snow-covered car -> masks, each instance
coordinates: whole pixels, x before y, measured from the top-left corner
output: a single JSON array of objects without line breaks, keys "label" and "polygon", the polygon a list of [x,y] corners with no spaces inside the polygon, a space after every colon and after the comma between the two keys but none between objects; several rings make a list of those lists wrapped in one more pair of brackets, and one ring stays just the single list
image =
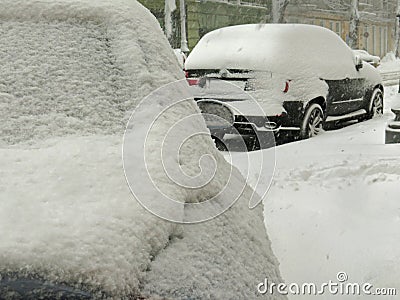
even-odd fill
[{"label": "snow-covered car", "polygon": [[[198,131],[208,133],[196,104],[190,96],[184,75],[155,17],[135,0],[0,0],[0,299],[203,299],[225,295],[231,299],[254,299],[254,285],[262,273],[280,283],[278,265],[265,232],[261,208],[250,211],[244,198],[217,219],[194,226],[185,226],[157,217],[148,211],[133,197],[123,172],[130,166],[138,178],[131,186],[141,188],[144,194],[142,199],[160,199],[160,191],[167,193],[182,207],[219,195],[231,167],[215,148],[208,134],[197,135]],[[194,136],[179,147],[179,158],[170,161],[194,179],[205,153],[214,157],[217,167],[211,162],[213,178],[196,189],[187,189],[167,176],[160,159],[161,143],[174,124],[196,113],[200,118],[187,120],[185,128],[177,129],[176,136]],[[160,102],[142,101],[147,95],[165,85],[172,86],[179,79],[186,91],[176,87],[176,93],[184,98],[154,122],[154,132],[145,126],[151,114],[158,115],[160,104],[170,104],[177,100],[163,94]],[[149,145],[136,140],[124,144],[124,152],[130,159],[123,162],[121,151],[124,132],[145,136],[150,141],[149,152],[142,149]],[[245,185],[242,195],[250,199],[252,192],[238,172],[232,176]],[[125,125],[134,109],[137,122]],[[142,161],[145,155],[147,164],[141,168],[134,162]],[[155,187],[144,179],[151,173]],[[173,213],[184,217],[187,211],[183,209]],[[220,199],[231,201],[231,195]],[[209,168],[201,163],[202,171]]]},{"label": "snow-covered car", "polygon": [[[364,64],[340,38],[331,31],[318,26],[294,24],[251,24],[222,28],[206,34],[195,47],[186,60],[185,67],[188,82],[192,87],[195,99],[217,103],[227,108],[221,118],[233,124],[214,130],[213,134],[219,137],[233,132],[242,134],[272,132],[278,134],[284,131],[294,131],[302,138],[307,138],[318,134],[326,123],[349,119],[360,119],[370,118],[383,112],[383,87],[380,75],[376,69],[368,64]],[[201,110],[209,114],[214,114],[212,106],[207,110],[207,106],[202,104]],[[231,116],[227,116],[227,111],[231,111]]]},{"label": "snow-covered car", "polygon": [[378,67],[379,66],[381,61],[380,57],[372,55],[371,54],[364,50],[361,50],[357,49],[352,51],[362,60],[374,66],[374,67]]}]

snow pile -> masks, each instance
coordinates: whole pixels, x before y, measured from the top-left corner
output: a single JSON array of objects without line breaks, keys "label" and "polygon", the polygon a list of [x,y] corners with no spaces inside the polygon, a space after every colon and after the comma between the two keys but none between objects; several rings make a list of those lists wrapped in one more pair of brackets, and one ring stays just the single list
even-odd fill
[{"label": "snow pile", "polygon": [[[259,276],[268,276],[280,282],[278,269],[262,224],[261,207],[256,212],[245,209],[251,191],[248,187],[236,206],[225,215],[209,223],[183,227],[157,218],[145,211],[131,195],[123,174],[121,154],[122,133],[130,111],[152,90],[184,76],[155,18],[136,1],[42,0],[18,1],[0,0],[0,71],[0,117],[2,121],[0,157],[0,273],[3,277],[32,277],[51,282],[62,283],[92,293],[96,299],[105,296],[113,298],[134,297],[142,293],[182,299],[196,294],[198,298],[227,293],[228,298],[254,298]],[[189,174],[196,174],[201,155],[211,153],[218,164],[218,172],[209,185],[194,193],[178,185],[171,185],[165,173],[158,173],[157,184],[182,202],[199,201],[219,193],[231,169],[212,145],[211,139],[204,136],[187,142],[177,164]],[[189,100],[165,114],[158,125],[160,135],[166,132],[172,122],[199,111],[193,101]],[[192,134],[199,125],[205,130],[205,123],[196,123],[185,129]],[[132,150],[135,155],[141,155],[143,144],[137,144]],[[158,160],[154,160],[148,169],[159,170]],[[236,170],[232,177],[244,183]],[[162,140],[162,136],[152,136],[154,142]],[[155,157],[158,151],[152,151],[148,156]],[[148,110],[157,110],[156,106],[149,106]]]},{"label": "snow pile", "polygon": [[[269,230],[274,250],[281,264],[282,275],[287,283],[314,283],[318,286],[330,280],[337,282],[337,272],[347,272],[349,283],[371,283],[374,288],[397,288],[397,294],[400,289],[399,281],[400,245],[398,238],[400,231],[399,223],[400,219],[399,189],[400,173],[400,145],[384,145],[384,134],[387,121],[394,117],[389,108],[399,100],[396,87],[386,88],[385,95],[385,113],[383,117],[360,123],[304,141],[281,146],[276,149],[277,159],[276,175],[270,192],[264,200],[266,225]],[[325,292],[323,299],[336,299],[339,295],[333,296]],[[309,299],[311,296],[294,296],[293,299]],[[355,299],[365,299],[365,294],[348,298]],[[255,173],[250,179],[250,185],[255,186],[251,179],[256,177]],[[387,299],[398,299],[398,295],[393,297],[386,296]],[[261,185],[269,180],[262,179]],[[239,163],[238,168],[244,168]]]},{"label": "snow pile", "polygon": [[393,52],[389,52],[382,58],[380,66],[379,65],[378,69],[381,73],[388,72],[396,72],[394,71],[400,72],[400,60],[398,57],[397,59],[395,55]]},{"label": "snow pile", "polygon": [[396,60],[397,60],[395,54],[393,52],[389,52],[382,58],[381,62],[383,63],[392,62]]}]

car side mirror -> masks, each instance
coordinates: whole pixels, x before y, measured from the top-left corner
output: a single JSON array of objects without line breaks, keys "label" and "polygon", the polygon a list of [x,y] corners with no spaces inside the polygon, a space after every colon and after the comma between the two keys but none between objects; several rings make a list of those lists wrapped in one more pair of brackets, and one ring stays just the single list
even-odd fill
[{"label": "car side mirror", "polygon": [[359,57],[361,56],[356,55],[355,58],[355,66],[357,71],[359,71],[362,67],[363,69],[363,62],[361,58]]}]

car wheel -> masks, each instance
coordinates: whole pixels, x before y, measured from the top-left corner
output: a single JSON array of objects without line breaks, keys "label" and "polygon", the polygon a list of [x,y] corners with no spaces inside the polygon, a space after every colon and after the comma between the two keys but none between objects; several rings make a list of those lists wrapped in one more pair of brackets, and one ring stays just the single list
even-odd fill
[{"label": "car wheel", "polygon": [[266,131],[268,132],[260,132],[260,131],[256,134],[254,142],[255,141],[254,145],[253,150],[267,149],[275,146],[276,144],[275,134],[272,132]]},{"label": "car wheel", "polygon": [[216,148],[220,151],[228,151],[228,149],[226,145],[223,140],[223,137],[220,137],[212,136],[212,138],[214,142]]},{"label": "car wheel", "polygon": [[306,111],[304,119],[301,127],[300,138],[305,139],[315,136],[322,132],[324,123],[324,113],[322,108],[319,104],[315,103],[311,105],[310,105]]},{"label": "car wheel", "polygon": [[369,109],[367,118],[370,119],[383,115],[383,110],[384,106],[383,101],[383,95],[381,90],[379,89],[375,89],[371,97]]}]

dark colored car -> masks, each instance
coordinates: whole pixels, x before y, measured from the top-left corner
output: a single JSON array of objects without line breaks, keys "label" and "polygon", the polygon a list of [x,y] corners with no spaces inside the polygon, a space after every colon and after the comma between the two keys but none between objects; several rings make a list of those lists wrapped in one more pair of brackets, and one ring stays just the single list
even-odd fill
[{"label": "dark colored car", "polygon": [[[228,121],[222,126],[212,128],[212,134],[221,138],[227,133],[239,132],[240,134],[274,132],[276,136],[283,132],[295,132],[300,138],[308,138],[318,134],[325,124],[345,120],[354,119],[363,120],[383,113],[383,87],[381,78],[377,70],[369,64],[365,64],[334,32],[318,26],[294,24],[256,24],[235,26],[219,29],[209,33],[202,38],[190,54],[185,65],[188,81],[193,88],[193,93],[198,101],[214,102],[226,107],[224,116],[219,116]],[[201,110],[209,114],[213,114],[213,108],[202,103]],[[228,110],[232,116],[226,116]],[[233,120],[228,127],[229,120]]]}]

